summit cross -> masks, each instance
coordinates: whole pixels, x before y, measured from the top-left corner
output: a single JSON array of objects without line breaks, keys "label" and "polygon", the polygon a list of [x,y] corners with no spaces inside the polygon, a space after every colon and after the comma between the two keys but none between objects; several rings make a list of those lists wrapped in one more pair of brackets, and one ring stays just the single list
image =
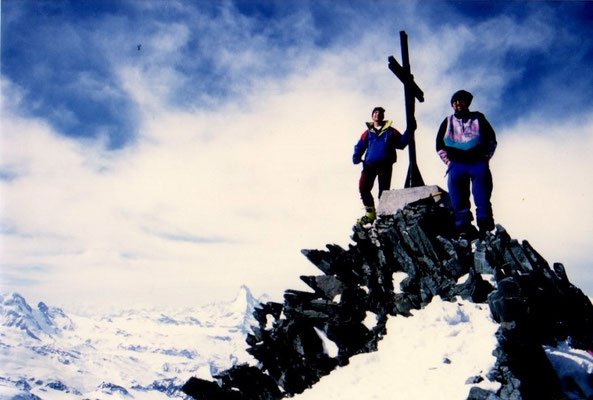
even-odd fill
[{"label": "summit cross", "polygon": [[415,134],[416,125],[415,122],[415,103],[416,99],[420,102],[424,102],[424,96],[423,92],[417,85],[411,72],[408,50],[408,46],[407,35],[405,31],[400,31],[400,36],[402,59],[402,64],[401,66],[393,56],[388,57],[388,67],[404,85],[404,91],[406,114],[406,122],[408,130],[409,140],[408,146],[409,154],[409,167],[404,187],[409,188],[425,185],[421,176],[417,163],[416,157]]}]

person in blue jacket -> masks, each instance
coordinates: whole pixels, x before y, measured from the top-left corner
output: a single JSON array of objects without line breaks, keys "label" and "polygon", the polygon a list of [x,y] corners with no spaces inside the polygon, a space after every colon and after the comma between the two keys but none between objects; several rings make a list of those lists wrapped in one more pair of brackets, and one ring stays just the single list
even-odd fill
[{"label": "person in blue jacket", "polygon": [[[447,166],[448,179],[447,183],[453,208],[457,232],[460,237],[465,237],[471,240],[477,237],[483,238],[488,232],[494,229],[493,211],[490,200],[493,188],[493,182],[489,164],[497,146],[495,133],[491,125],[482,113],[468,110],[474,95],[464,90],[460,90],[454,93],[450,101],[454,113],[443,120],[437,133],[436,146],[437,153]],[[470,183],[476,210],[476,217],[479,231],[472,225],[473,217],[471,212],[470,193]]]},{"label": "person in blue jacket", "polygon": [[408,143],[408,129],[402,134],[392,126],[392,121],[384,121],[385,110],[381,107],[375,107],[372,111],[372,121],[366,123],[367,128],[363,133],[354,148],[353,160],[354,164],[364,163],[359,182],[359,191],[366,213],[357,221],[362,224],[371,223],[376,219],[375,203],[371,191],[377,178],[378,182],[379,199],[383,191],[390,189],[393,165],[397,159],[396,149],[404,149]]}]

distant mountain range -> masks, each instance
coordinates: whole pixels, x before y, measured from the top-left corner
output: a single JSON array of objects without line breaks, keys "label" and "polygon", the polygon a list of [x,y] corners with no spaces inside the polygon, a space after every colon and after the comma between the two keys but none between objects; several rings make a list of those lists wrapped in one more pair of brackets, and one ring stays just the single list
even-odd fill
[{"label": "distant mountain range", "polygon": [[41,302],[33,309],[21,295],[14,293],[0,295],[0,399],[22,400],[33,399],[51,400],[56,399],[127,399],[136,398],[154,400],[186,397],[178,390],[190,376],[202,376],[208,380],[214,374],[238,363],[256,364],[255,360],[246,352],[245,338],[250,326],[256,324],[251,313],[259,302],[244,285],[233,301],[214,303],[202,307],[168,311],[158,310],[126,310],[116,314],[88,317],[69,315],[59,308],[51,307]]}]

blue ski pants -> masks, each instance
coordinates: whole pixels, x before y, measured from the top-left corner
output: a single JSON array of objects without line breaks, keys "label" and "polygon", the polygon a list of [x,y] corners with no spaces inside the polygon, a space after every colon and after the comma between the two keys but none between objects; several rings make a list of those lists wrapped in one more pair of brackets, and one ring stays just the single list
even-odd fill
[{"label": "blue ski pants", "polygon": [[471,185],[471,192],[476,208],[476,217],[478,226],[481,230],[485,230],[489,231],[494,229],[494,223],[492,207],[490,201],[493,188],[493,182],[491,172],[489,168],[488,160],[480,160],[472,163],[466,163],[450,161],[448,173],[448,184],[449,192],[454,212],[456,227],[462,229],[471,224],[473,217],[471,212],[470,193],[470,183]]}]

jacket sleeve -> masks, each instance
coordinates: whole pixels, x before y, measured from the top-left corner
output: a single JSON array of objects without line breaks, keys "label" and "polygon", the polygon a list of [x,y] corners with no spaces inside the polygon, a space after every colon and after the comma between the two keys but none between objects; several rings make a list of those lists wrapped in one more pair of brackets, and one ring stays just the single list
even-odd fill
[{"label": "jacket sleeve", "polygon": [[441,124],[438,131],[436,141],[436,150],[441,159],[445,164],[449,164],[449,160],[447,152],[445,148],[444,140],[444,136],[447,128],[447,118],[445,118]]},{"label": "jacket sleeve", "polygon": [[354,152],[353,155],[352,160],[354,164],[358,164],[362,161],[362,157],[367,148],[368,144],[368,140],[367,137],[368,131],[365,131],[361,136],[360,140],[357,143],[354,148]]},{"label": "jacket sleeve", "polygon": [[398,149],[403,149],[409,144],[410,134],[410,129],[406,129],[403,135],[398,131],[394,128],[393,127],[394,133],[394,135],[396,139],[395,143],[395,147]]},{"label": "jacket sleeve", "polygon": [[482,113],[478,115],[480,127],[480,133],[482,136],[482,141],[487,158],[491,158],[496,150],[497,144],[495,132],[491,125]]},{"label": "jacket sleeve", "polygon": [[414,117],[412,120],[408,122],[408,124],[405,131],[400,140],[401,145],[400,149],[404,149],[409,143],[410,141],[410,137],[413,135],[417,128],[417,123]]}]

